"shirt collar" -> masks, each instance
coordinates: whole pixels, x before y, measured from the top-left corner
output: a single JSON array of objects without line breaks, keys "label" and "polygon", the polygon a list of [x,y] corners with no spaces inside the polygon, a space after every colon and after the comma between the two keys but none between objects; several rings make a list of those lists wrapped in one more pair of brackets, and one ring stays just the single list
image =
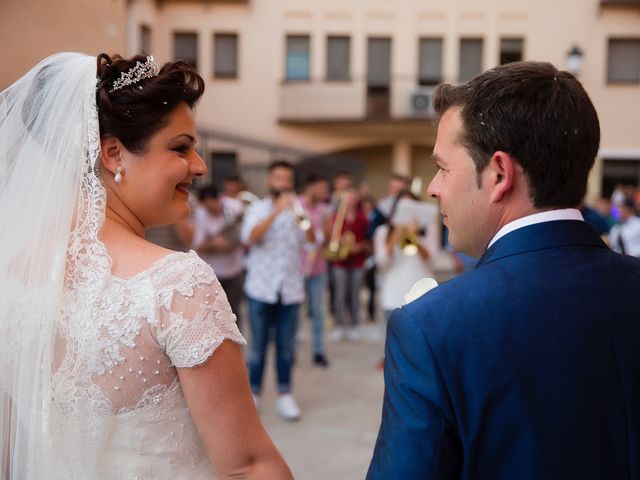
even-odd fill
[{"label": "shirt collar", "polygon": [[565,209],[558,209],[546,211],[522,217],[503,226],[494,236],[486,248],[489,249],[495,242],[509,233],[521,228],[532,225],[545,222],[563,220],[572,220],[585,221],[581,213],[578,209],[570,208]]}]

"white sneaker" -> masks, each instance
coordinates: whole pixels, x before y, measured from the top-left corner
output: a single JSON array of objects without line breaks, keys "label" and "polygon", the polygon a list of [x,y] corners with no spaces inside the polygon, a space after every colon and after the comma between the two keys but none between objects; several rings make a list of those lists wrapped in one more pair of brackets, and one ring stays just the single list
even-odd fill
[{"label": "white sneaker", "polygon": [[339,342],[343,340],[345,335],[344,328],[341,326],[337,326],[330,332],[330,337],[333,342]]},{"label": "white sneaker", "polygon": [[299,419],[301,414],[300,410],[293,396],[289,393],[280,395],[277,401],[276,406],[276,412],[282,417],[286,420],[290,421],[294,421]]},{"label": "white sneaker", "polygon": [[347,332],[347,339],[352,342],[357,342],[361,340],[361,335],[359,331],[354,328],[350,328]]}]

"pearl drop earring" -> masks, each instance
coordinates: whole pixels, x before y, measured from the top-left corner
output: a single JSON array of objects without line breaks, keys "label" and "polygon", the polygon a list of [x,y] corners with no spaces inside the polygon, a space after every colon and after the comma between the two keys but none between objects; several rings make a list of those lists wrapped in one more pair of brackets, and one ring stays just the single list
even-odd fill
[{"label": "pearl drop earring", "polygon": [[123,171],[121,167],[119,166],[116,168],[116,172],[114,177],[114,181],[118,184],[120,184],[122,181],[123,175]]}]

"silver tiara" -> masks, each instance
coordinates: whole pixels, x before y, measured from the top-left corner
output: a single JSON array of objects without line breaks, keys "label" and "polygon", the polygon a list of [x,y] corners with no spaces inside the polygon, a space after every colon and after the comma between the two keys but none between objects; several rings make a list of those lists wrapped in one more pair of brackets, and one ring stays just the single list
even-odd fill
[{"label": "silver tiara", "polygon": [[159,69],[153,57],[154,56],[147,56],[145,62],[138,61],[135,66],[129,69],[128,71],[121,73],[120,78],[113,83],[113,88],[108,92],[110,93],[126,86],[134,84],[146,78],[154,77],[158,75]]}]

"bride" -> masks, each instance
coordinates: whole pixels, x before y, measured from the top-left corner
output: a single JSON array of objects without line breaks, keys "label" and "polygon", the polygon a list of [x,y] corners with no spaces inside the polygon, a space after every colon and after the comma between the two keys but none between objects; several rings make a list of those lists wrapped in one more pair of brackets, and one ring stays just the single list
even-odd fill
[{"label": "bride", "polygon": [[45,59],[0,95],[0,457],[0,478],[9,480],[38,479],[200,479],[228,478],[291,479],[289,470],[260,423],[250,393],[240,345],[244,344],[225,294],[212,270],[193,253],[175,253],[144,241],[145,227],[172,223],[188,215],[188,189],[194,179],[207,171],[195,149],[196,137],[193,108],[205,89],[202,78],[184,62],[167,63],[159,69],[151,57],[124,58],[102,54],[96,58],[74,53],[60,53]]}]

